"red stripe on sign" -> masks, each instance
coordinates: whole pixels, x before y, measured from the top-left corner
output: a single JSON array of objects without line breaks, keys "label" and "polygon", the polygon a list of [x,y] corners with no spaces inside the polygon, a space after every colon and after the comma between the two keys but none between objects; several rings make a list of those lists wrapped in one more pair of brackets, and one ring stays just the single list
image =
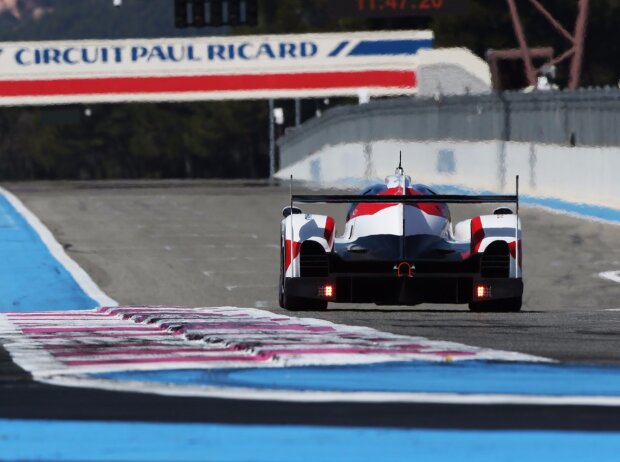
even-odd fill
[{"label": "red stripe on sign", "polygon": [[77,79],[4,81],[0,81],[0,97],[111,94],[139,94],[162,93],[245,91],[323,89],[370,87],[393,87],[414,88],[417,84],[414,71],[359,71],[357,72],[334,72],[291,74],[264,74],[158,77],[121,77]]}]

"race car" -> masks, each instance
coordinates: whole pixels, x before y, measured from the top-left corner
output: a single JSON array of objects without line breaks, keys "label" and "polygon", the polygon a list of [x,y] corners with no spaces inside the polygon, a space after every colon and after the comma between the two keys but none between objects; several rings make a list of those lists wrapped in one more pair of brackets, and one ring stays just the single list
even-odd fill
[{"label": "race car", "polygon": [[[414,184],[400,164],[395,174],[387,177],[385,183],[373,185],[357,195],[293,195],[291,178],[291,202],[283,210],[284,219],[281,224],[281,247],[279,293],[280,306],[290,311],[323,310],[331,303],[373,303],[377,305],[416,305],[424,303],[467,304],[472,311],[487,312],[516,312],[521,309],[523,289],[522,271],[521,226],[519,211],[518,176],[516,196],[488,195],[471,196],[459,195],[439,195],[426,185]],[[336,221],[329,216],[304,213],[296,204],[303,203],[351,203],[342,236],[336,237]],[[477,216],[453,226],[448,205],[453,203],[464,204],[516,204],[516,210],[503,206],[488,215]]]}]

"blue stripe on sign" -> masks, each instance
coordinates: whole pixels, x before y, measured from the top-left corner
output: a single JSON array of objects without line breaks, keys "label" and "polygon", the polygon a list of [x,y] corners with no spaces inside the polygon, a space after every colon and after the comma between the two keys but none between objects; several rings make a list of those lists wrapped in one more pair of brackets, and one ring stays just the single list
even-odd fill
[{"label": "blue stripe on sign", "polygon": [[343,49],[351,42],[347,41],[343,41],[327,56],[332,57],[334,57],[338,56]]},{"label": "blue stripe on sign", "polygon": [[620,369],[613,368],[532,363],[500,363],[477,361],[461,361],[449,363],[415,362],[386,363],[366,365],[307,367],[197,370],[134,371],[97,374],[100,378],[170,384],[288,390],[403,392],[488,394],[498,394],[566,396],[620,396]]},{"label": "blue stripe on sign", "polygon": [[422,49],[432,49],[433,45],[433,40],[385,40],[377,41],[363,40],[350,51],[349,56],[361,56],[384,55],[413,55]]},{"label": "blue stripe on sign", "polygon": [[[522,204],[526,204],[544,207],[561,212],[568,213],[585,217],[614,222],[620,222],[620,210],[607,207],[600,206],[582,203],[571,202],[555,198],[544,198],[525,195],[521,195],[520,200]],[[497,193],[477,190],[460,186],[444,185],[432,185],[437,192],[445,194],[453,193],[456,194],[495,194]]]},{"label": "blue stripe on sign", "polygon": [[88,309],[99,305],[84,292],[65,268],[52,255],[37,233],[9,202],[5,196],[0,194],[0,312],[46,311],[76,309]]},{"label": "blue stripe on sign", "polygon": [[581,460],[616,461],[620,450],[620,434],[608,432],[597,433],[548,431],[484,431],[286,426],[96,422],[0,420],[0,447],[2,460],[85,461],[150,461],[154,462],[175,460],[192,461],[314,462],[319,461],[359,462],[384,460],[392,462],[469,460],[478,462],[552,460],[572,461]]}]

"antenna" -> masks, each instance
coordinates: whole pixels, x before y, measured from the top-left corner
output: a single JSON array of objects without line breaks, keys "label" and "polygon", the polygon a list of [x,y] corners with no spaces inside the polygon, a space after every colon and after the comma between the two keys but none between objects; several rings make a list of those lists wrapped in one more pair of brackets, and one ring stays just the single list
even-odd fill
[{"label": "antenna", "polygon": [[399,163],[399,165],[396,171],[396,174],[399,175],[404,175],[404,170],[402,166],[402,149],[400,152]]}]

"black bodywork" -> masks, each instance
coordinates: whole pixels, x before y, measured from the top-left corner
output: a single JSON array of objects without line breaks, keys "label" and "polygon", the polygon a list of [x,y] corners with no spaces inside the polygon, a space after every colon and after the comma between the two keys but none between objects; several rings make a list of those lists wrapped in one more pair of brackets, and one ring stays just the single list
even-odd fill
[{"label": "black bodywork", "polygon": [[[400,255],[400,236],[375,236],[359,239],[352,243],[336,245],[335,253],[326,253],[320,245],[312,241],[304,242],[300,252],[300,277],[285,279],[285,290],[305,299],[325,300],[342,303],[374,303],[380,305],[412,305],[427,303],[465,304],[475,302],[475,289],[479,284],[493,288],[489,299],[508,299],[521,296],[523,289],[522,279],[510,279],[510,259],[507,246],[502,242],[498,242],[488,248],[484,254],[469,255],[469,245],[449,242],[437,236],[407,236],[406,255],[404,259]],[[321,288],[327,285],[334,285],[334,295],[330,298],[323,295]]]}]

